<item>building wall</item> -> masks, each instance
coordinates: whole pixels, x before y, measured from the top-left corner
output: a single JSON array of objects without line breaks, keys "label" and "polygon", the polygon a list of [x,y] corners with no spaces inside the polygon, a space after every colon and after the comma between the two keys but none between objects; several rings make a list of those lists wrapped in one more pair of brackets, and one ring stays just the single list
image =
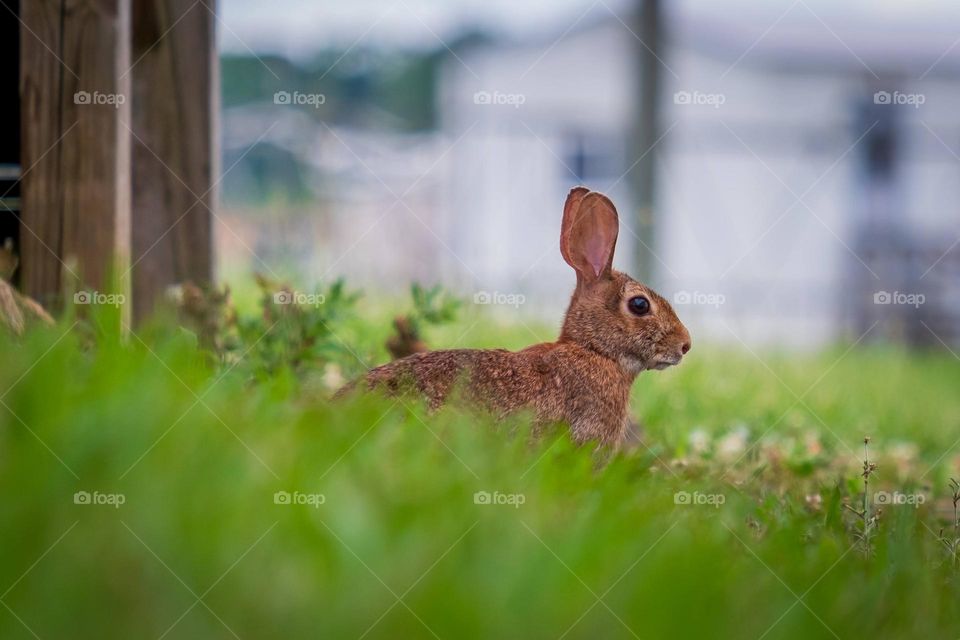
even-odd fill
[{"label": "building wall", "polygon": [[[622,30],[611,24],[571,35],[559,42],[547,40],[530,46],[475,50],[463,56],[463,63],[451,59],[441,82],[439,101],[443,129],[451,135],[464,135],[450,154],[450,172],[443,216],[448,216],[453,250],[470,266],[469,278],[474,289],[525,294],[527,309],[557,318],[568,302],[576,278],[559,254],[559,232],[563,201],[570,188],[582,183],[612,195],[628,228],[632,208],[626,182],[622,178],[627,156],[626,136],[632,117],[633,76],[629,42],[621,37]],[[625,268],[630,264],[634,244],[629,231],[623,229],[615,263]],[[465,270],[455,259],[448,259],[451,273]],[[492,98],[487,105],[477,92]]]},{"label": "building wall", "polygon": [[[956,164],[960,136],[949,106],[959,103],[960,86],[935,76],[907,82],[904,76],[875,78],[860,66],[819,64],[814,68],[748,59],[733,65],[737,51],[725,56],[684,43],[666,50],[661,125],[668,132],[656,150],[659,184],[656,229],[657,272],[639,275],[679,301],[678,310],[695,334],[712,340],[814,346],[858,333],[852,310],[870,303],[864,297],[889,285],[888,274],[879,272],[861,242],[866,232],[882,223],[913,243],[948,246],[960,229]],[[628,266],[637,242],[630,229],[633,212],[623,173],[633,162],[624,144],[632,119],[632,35],[613,20],[555,43],[479,50],[449,65],[440,97],[446,131],[469,131],[453,153],[445,216],[451,216],[452,244],[473,268],[479,286],[523,291],[543,312],[560,313],[573,280],[556,247],[562,201],[568,188],[579,181],[571,150],[583,139],[595,141],[593,165],[604,168],[584,181],[594,189],[611,191],[623,221],[617,265]],[[877,134],[888,125],[898,132],[893,177],[869,180],[869,152],[877,149]],[[923,93],[922,108],[875,106],[872,94],[881,89]],[[474,104],[474,93],[483,90],[524,96],[521,105]]]}]

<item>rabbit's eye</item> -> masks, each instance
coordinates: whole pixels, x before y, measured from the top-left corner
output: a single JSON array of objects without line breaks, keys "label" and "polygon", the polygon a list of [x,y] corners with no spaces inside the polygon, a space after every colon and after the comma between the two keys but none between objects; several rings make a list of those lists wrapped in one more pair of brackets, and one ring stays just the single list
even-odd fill
[{"label": "rabbit's eye", "polygon": [[628,301],[628,309],[634,314],[638,316],[646,315],[650,310],[650,304],[647,298],[640,296],[635,296]]}]

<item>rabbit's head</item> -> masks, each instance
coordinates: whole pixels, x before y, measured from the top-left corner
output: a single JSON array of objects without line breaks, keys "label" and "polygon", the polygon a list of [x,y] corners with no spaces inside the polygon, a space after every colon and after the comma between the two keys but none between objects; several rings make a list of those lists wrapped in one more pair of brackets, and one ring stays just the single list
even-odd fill
[{"label": "rabbit's head", "polygon": [[678,364],[691,347],[690,335],[667,301],[651,289],[621,272],[612,269],[612,261],[618,233],[618,215],[612,202],[602,194],[578,186],[569,193],[564,209],[560,244],[563,258],[577,273],[577,286],[568,309],[560,339],[577,343],[612,359],[631,375],[650,369],[661,369]]}]

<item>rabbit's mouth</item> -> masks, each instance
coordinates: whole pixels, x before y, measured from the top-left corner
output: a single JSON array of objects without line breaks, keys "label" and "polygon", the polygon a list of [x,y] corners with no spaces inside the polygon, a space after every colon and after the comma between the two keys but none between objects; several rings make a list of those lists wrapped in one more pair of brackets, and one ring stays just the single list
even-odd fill
[{"label": "rabbit's mouth", "polygon": [[682,356],[675,356],[671,358],[660,357],[654,360],[650,368],[657,370],[663,370],[671,366],[674,366],[680,363]]}]

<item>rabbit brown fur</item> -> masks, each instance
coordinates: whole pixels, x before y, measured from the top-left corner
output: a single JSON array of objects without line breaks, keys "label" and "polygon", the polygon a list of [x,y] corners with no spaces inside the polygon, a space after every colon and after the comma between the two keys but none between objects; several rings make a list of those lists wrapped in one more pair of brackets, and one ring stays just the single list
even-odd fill
[{"label": "rabbit brown fur", "polygon": [[668,302],[652,290],[611,267],[618,230],[618,217],[613,204],[604,195],[579,187],[571,191],[565,204],[561,234],[561,255],[577,272],[577,283],[557,342],[534,345],[520,351],[459,349],[418,353],[370,370],[362,379],[368,388],[382,388],[397,394],[409,383],[426,397],[431,407],[439,407],[462,379],[466,397],[500,416],[522,409],[532,410],[539,422],[567,421],[576,442],[595,440],[616,446],[621,443],[626,433],[629,390],[639,372],[676,365],[691,347],[690,336]]}]

